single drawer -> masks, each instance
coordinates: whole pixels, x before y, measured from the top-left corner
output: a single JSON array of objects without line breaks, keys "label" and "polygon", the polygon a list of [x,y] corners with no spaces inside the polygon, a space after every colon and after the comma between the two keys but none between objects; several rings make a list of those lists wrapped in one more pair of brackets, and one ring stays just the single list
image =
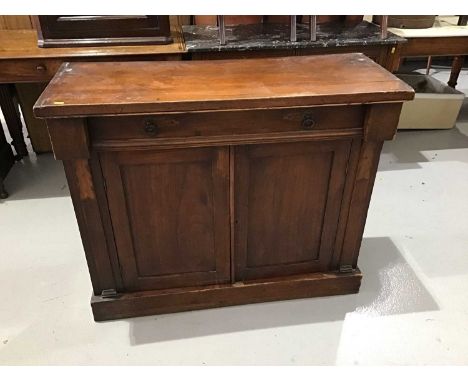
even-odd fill
[{"label": "single drawer", "polygon": [[88,126],[91,137],[94,141],[188,137],[221,136],[230,136],[244,134],[295,132],[302,131],[307,132],[324,130],[362,128],[364,116],[365,106],[361,105],[335,106],[304,108],[207,112],[179,113],[155,115],[88,118]]},{"label": "single drawer", "polygon": [[8,82],[12,83],[19,82],[49,82],[55,74],[63,61],[59,59],[36,59],[18,60],[13,59],[9,60],[0,60],[0,82]]}]

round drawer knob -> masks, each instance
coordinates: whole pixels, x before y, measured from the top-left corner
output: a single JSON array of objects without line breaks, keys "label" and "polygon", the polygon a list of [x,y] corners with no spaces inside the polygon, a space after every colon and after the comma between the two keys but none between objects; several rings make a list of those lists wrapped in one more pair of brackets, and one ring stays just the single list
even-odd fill
[{"label": "round drawer knob", "polygon": [[147,134],[151,135],[155,135],[157,132],[157,128],[156,124],[152,121],[146,121],[144,126],[144,130]]},{"label": "round drawer knob", "polygon": [[46,69],[45,65],[41,64],[40,64],[36,66],[36,70],[40,72],[45,72],[46,70]]},{"label": "round drawer knob", "polygon": [[316,124],[315,120],[313,119],[311,115],[307,114],[306,115],[305,114],[301,123],[303,129],[308,130],[310,130],[314,128]]}]

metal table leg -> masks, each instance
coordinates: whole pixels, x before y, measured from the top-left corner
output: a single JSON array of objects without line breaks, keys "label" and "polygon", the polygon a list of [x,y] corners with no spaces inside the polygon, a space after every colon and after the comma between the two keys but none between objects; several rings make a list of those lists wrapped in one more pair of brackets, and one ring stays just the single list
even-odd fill
[{"label": "metal table leg", "polygon": [[290,41],[292,42],[296,42],[297,40],[297,29],[296,16],[290,16]]},{"label": "metal table leg", "polygon": [[381,23],[381,39],[386,39],[388,35],[388,16],[382,16]]},{"label": "metal table leg", "polygon": [[309,16],[309,20],[310,36],[310,41],[316,41],[317,37],[317,16]]},{"label": "metal table leg", "polygon": [[216,16],[218,17],[218,21],[219,35],[220,45],[224,45],[226,44],[225,29],[225,23],[224,16]]}]

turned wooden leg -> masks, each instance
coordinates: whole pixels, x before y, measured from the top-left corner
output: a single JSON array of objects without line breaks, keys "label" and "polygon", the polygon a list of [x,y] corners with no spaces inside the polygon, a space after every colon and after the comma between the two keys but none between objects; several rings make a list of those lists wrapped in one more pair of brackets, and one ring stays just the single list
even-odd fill
[{"label": "turned wooden leg", "polygon": [[453,60],[451,72],[449,82],[448,80],[448,85],[453,88],[455,88],[462,67],[464,63],[464,56],[455,56]]},{"label": "turned wooden leg", "polygon": [[6,124],[12,138],[12,144],[14,147],[17,155],[16,159],[20,159],[23,157],[28,156],[28,153],[23,134],[21,121],[20,116],[16,107],[13,100],[13,92],[11,86],[7,84],[0,84],[0,107],[4,115]]},{"label": "turned wooden leg", "polygon": [[429,56],[427,62],[426,71],[426,75],[429,75],[430,73],[430,71],[432,63],[432,56]]}]

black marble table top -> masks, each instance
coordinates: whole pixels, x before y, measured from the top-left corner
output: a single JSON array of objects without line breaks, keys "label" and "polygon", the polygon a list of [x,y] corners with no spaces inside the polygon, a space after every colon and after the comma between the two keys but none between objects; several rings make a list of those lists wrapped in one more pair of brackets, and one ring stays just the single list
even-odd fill
[{"label": "black marble table top", "polygon": [[314,48],[372,45],[387,45],[406,41],[405,39],[389,32],[387,39],[380,39],[380,26],[364,21],[353,27],[347,27],[341,24],[334,23],[317,26],[317,41],[310,41],[309,34],[309,28],[307,24],[297,24],[297,42],[289,41],[290,29],[288,24],[274,24],[274,23],[226,26],[226,45],[219,45],[218,26],[207,26],[187,25],[182,27],[187,51],[192,52],[233,51],[271,49],[283,49]]}]

